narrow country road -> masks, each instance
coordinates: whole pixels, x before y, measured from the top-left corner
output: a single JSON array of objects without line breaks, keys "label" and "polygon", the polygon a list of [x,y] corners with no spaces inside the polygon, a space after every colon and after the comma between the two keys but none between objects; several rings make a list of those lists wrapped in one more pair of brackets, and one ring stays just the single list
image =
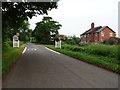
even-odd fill
[{"label": "narrow country road", "polygon": [[19,60],[9,73],[6,78],[3,82],[3,88],[118,88],[118,75],[114,73],[95,66],[86,63],[70,57],[56,52],[49,49],[43,46],[32,44],[28,43],[30,44],[27,44],[25,49]]}]

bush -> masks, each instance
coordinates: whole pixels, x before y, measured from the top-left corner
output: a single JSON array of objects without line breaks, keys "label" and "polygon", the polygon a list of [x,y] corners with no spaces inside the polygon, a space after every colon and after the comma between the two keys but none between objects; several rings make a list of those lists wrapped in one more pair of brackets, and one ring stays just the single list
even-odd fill
[{"label": "bush", "polygon": [[103,43],[105,44],[116,45],[120,44],[120,38],[114,37],[113,37],[109,38],[109,39],[104,41]]},{"label": "bush", "polygon": [[109,42],[110,46],[111,45],[115,44],[116,41],[114,39],[110,39]]},{"label": "bush", "polygon": [[109,57],[116,58],[117,58],[118,54],[117,56],[118,52],[118,47],[115,45],[111,45],[97,44],[89,44],[84,46],[70,45],[69,45],[65,44],[67,45],[62,45],[62,49],[72,50],[73,51],[79,52],[83,52],[96,55]]},{"label": "bush", "polygon": [[12,46],[12,42],[8,37],[7,40],[4,42],[3,43],[2,47],[4,48],[8,48]]}]

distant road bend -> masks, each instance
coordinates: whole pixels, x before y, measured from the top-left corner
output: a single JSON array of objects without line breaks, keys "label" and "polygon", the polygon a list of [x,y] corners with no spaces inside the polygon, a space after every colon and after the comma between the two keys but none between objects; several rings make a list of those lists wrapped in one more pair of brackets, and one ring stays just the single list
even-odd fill
[{"label": "distant road bend", "polygon": [[70,57],[54,51],[43,46],[33,44],[29,43],[30,44],[27,44],[19,60],[9,73],[6,78],[3,82],[3,88],[118,88],[118,75],[114,73],[95,66],[81,61],[75,59]]}]

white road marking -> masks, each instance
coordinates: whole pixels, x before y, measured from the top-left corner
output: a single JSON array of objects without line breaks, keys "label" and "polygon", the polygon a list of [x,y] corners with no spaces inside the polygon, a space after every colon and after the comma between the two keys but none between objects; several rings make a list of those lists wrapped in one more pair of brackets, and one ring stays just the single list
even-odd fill
[{"label": "white road marking", "polygon": [[32,49],[27,49],[29,52],[29,50],[34,51],[32,50],[37,50],[37,48],[30,48]]},{"label": "white road marking", "polygon": [[24,54],[27,48],[28,47],[25,47],[22,53],[23,54]]},{"label": "white road marking", "polygon": [[46,49],[53,52],[57,54],[61,54],[60,53],[53,50],[46,47],[45,46]]}]

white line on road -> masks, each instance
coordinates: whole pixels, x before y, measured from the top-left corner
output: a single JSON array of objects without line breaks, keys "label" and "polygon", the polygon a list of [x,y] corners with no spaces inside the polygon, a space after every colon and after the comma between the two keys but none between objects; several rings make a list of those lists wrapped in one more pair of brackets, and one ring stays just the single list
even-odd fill
[{"label": "white line on road", "polygon": [[45,46],[46,49],[55,53],[60,54],[60,53],[50,49],[46,47]]},{"label": "white line on road", "polygon": [[24,54],[27,48],[28,47],[25,47],[22,53],[23,54]]}]

